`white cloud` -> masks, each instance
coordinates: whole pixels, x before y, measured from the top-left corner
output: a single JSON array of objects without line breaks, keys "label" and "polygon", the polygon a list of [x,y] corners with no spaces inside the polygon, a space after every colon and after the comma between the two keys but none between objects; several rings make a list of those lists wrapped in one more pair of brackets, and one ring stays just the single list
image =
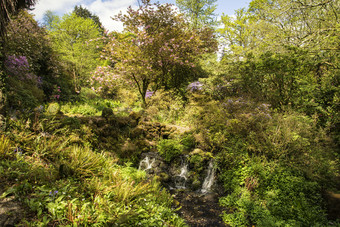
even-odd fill
[{"label": "white cloud", "polygon": [[124,13],[130,5],[135,6],[136,0],[124,0],[126,1],[118,0],[113,0],[107,1],[99,0],[95,0],[95,1],[89,4],[82,4],[83,6],[87,8],[93,13],[94,13],[99,16],[100,19],[104,27],[110,31],[122,31],[123,29],[123,24],[120,22],[112,20],[112,17],[116,15],[120,12],[122,11]]},{"label": "white cloud", "polygon": [[61,15],[68,13],[72,11],[75,5],[81,5],[87,8],[91,12],[97,15],[102,23],[104,27],[110,31],[122,31],[123,27],[122,23],[113,20],[110,18],[116,15],[121,11],[124,13],[131,4],[135,8],[137,0],[102,0],[89,1],[83,0],[39,0],[34,9],[32,14],[35,14],[35,20],[42,21],[44,13],[48,10],[55,12]]},{"label": "white cloud", "polygon": [[34,15],[35,13],[35,18],[39,21],[43,19],[43,17],[44,13],[48,10],[50,10],[54,12],[63,14],[72,11],[73,7],[76,5],[81,3],[83,1],[81,0],[56,0],[58,1],[52,0],[39,0],[35,6],[33,12]]}]

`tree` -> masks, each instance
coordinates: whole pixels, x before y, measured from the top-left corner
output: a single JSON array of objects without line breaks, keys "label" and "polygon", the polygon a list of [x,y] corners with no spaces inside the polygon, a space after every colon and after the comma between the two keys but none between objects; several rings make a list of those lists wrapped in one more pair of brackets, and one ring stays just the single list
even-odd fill
[{"label": "tree", "polygon": [[52,30],[53,28],[53,24],[58,23],[60,19],[60,17],[53,12],[49,10],[45,12],[43,18],[43,24],[47,30]]},{"label": "tree", "polygon": [[[226,55],[224,60],[229,66],[229,75],[235,75],[247,94],[257,99],[271,103],[273,107],[280,109],[289,106],[303,111],[311,115],[318,116],[321,124],[339,125],[339,117],[340,107],[338,103],[339,91],[339,71],[340,67],[339,56],[340,39],[338,35],[340,31],[339,22],[340,3],[336,1],[312,0],[275,0],[271,1],[265,0],[252,0],[249,9],[240,19],[233,20],[224,17],[225,28],[219,30],[232,47],[236,45],[237,49],[233,48],[230,55]],[[236,40],[243,41],[242,37],[234,34],[245,34],[246,43],[232,42]]]},{"label": "tree", "polygon": [[80,86],[84,86],[89,78],[90,72],[95,69],[100,58],[100,48],[102,45],[101,36],[97,25],[90,19],[85,19],[76,15],[75,13],[64,15],[60,21],[56,21],[53,23],[51,31],[49,33],[52,39],[54,48],[60,55],[61,60],[69,64],[67,67],[73,76],[74,83],[76,91],[80,89]]},{"label": "tree", "polygon": [[252,39],[253,33],[253,25],[254,21],[251,13],[247,12],[245,8],[243,8],[235,11],[235,18],[228,15],[222,14],[221,20],[223,27],[216,30],[220,33],[220,34],[226,46],[224,54],[228,53],[229,55],[233,55],[239,59],[245,56],[251,45],[254,45],[254,39]]},{"label": "tree", "polygon": [[146,104],[145,97],[148,90],[152,85],[154,91],[161,87],[169,88],[176,83],[177,87],[191,79],[186,77],[186,75],[178,72],[185,69],[194,70],[198,57],[204,53],[214,52],[217,48],[217,44],[213,36],[213,31],[209,28],[199,29],[189,28],[183,17],[175,12],[170,4],[166,4],[162,5],[158,3],[151,5],[148,0],[145,0],[139,9],[135,10],[130,7],[125,15],[121,14],[115,18],[124,23],[125,27],[123,35],[112,34],[109,42],[105,49],[106,58],[111,61],[118,73],[134,83],[138,89],[144,104]]},{"label": "tree", "polygon": [[81,6],[75,6],[74,10],[73,11],[76,15],[85,19],[89,19],[93,20],[96,25],[97,25],[99,30],[102,35],[104,34],[104,28],[98,16],[90,12],[88,9],[84,8],[80,5]]},{"label": "tree", "polygon": [[176,3],[179,8],[186,13],[188,17],[194,28],[196,28],[204,26],[209,26],[216,25],[216,22],[214,12],[215,11],[217,6],[215,4],[217,0],[176,0]]}]

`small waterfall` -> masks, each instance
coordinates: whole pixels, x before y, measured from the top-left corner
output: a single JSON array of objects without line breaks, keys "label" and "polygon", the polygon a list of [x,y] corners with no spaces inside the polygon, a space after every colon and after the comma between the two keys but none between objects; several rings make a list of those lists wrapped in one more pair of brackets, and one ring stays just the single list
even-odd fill
[{"label": "small waterfall", "polygon": [[201,192],[204,194],[210,191],[211,188],[214,182],[215,176],[215,168],[214,170],[213,166],[214,168],[213,161],[212,159],[209,163],[208,169],[207,171],[207,175],[203,183],[202,187]]},{"label": "small waterfall", "polygon": [[155,160],[155,158],[150,159],[147,155],[143,160],[140,161],[139,168],[137,169],[146,171],[150,169],[151,169],[153,164],[154,164]]},{"label": "small waterfall", "polygon": [[188,163],[186,161],[182,160],[182,165],[180,170],[181,170],[180,174],[175,176],[175,181],[174,179],[175,185],[175,187],[178,189],[184,189],[186,188],[186,184],[188,172]]}]

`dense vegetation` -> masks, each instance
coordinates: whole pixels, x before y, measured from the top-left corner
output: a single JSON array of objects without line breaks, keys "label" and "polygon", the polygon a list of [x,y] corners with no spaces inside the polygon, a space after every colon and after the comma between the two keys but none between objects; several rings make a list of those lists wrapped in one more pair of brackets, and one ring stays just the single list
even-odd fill
[{"label": "dense vegetation", "polygon": [[[252,0],[247,8],[237,10],[234,17],[223,15],[217,27],[214,13],[216,1],[177,0],[182,15],[169,4],[151,4],[149,0],[144,0],[138,9],[129,8],[126,14],[119,14],[114,19],[124,23],[125,30],[121,32],[107,32],[100,22],[98,17],[79,5],[70,13],[60,17],[50,12],[46,12],[44,26],[39,25],[29,12],[16,9],[7,12],[12,20],[1,20],[1,36],[0,151],[0,204],[6,215],[16,217],[0,220],[0,225],[11,224],[28,226],[187,226],[186,221],[178,213],[182,206],[169,192],[169,176],[163,172],[150,174],[138,168],[144,154],[153,153],[159,155],[166,165],[176,165],[185,159],[189,164],[188,190],[198,190],[202,185],[206,167],[213,160],[223,223],[233,226],[339,226],[340,210],[333,207],[333,201],[340,191],[339,170],[340,153],[339,89],[340,3],[336,1]],[[22,209],[6,210],[5,201],[17,204]],[[219,43],[223,50],[220,58],[217,53]]]}]

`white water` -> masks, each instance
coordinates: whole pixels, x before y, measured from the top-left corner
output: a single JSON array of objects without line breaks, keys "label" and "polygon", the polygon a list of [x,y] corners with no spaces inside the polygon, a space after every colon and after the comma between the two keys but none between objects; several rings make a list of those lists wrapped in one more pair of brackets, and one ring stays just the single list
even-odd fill
[{"label": "white water", "polygon": [[142,159],[139,165],[139,170],[143,170],[145,171],[152,168],[153,163],[155,162],[155,158],[150,159],[147,155],[143,160]]},{"label": "white water", "polygon": [[209,192],[214,182],[215,178],[215,170],[213,165],[213,161],[211,160],[209,163],[207,175],[203,183],[201,191],[202,193],[206,193]]},{"label": "white water", "polygon": [[188,170],[188,165],[185,161],[184,163],[183,161],[180,174],[175,176],[175,187],[178,189],[185,189],[186,187],[185,185],[187,180]]}]

